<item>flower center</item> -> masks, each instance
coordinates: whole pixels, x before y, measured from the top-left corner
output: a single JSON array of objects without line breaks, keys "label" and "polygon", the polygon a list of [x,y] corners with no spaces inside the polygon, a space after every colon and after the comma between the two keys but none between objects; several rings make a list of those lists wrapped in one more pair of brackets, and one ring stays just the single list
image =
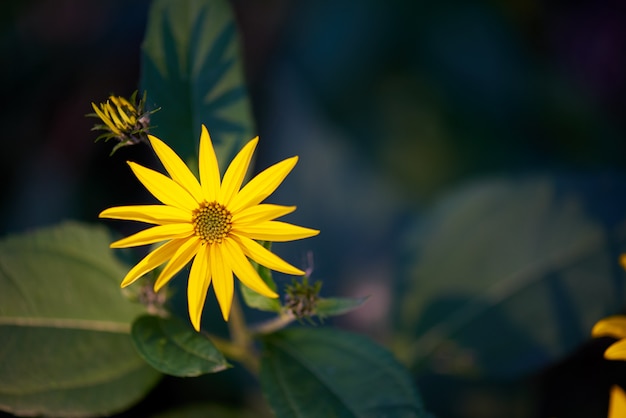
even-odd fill
[{"label": "flower center", "polygon": [[216,243],[220,243],[228,234],[232,228],[232,216],[225,206],[219,203],[215,202],[208,203],[205,201],[201,203],[199,208],[194,210],[192,214],[192,221],[195,233],[203,242],[211,244]]}]

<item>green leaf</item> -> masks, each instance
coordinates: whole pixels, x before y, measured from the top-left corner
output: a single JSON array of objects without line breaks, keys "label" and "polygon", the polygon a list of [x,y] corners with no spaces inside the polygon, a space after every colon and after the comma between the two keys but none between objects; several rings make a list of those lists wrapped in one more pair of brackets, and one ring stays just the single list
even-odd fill
[{"label": "green leaf", "polygon": [[625,276],[618,264],[619,254],[624,244],[624,223],[626,216],[623,185],[617,189],[606,179],[575,180],[550,178],[534,178],[514,181],[496,180],[473,184],[450,195],[423,217],[416,228],[409,229],[413,259],[407,270],[407,282],[398,305],[399,329],[398,354],[421,373],[436,372],[460,376],[512,377],[530,373],[564,356],[589,339],[592,327],[597,320],[621,309],[626,298]]},{"label": "green leaf", "polygon": [[330,329],[293,328],[269,335],[263,339],[264,346],[260,377],[262,389],[274,412],[278,418],[295,417],[305,418],[332,417],[426,417],[420,399],[408,373],[393,357],[389,352],[362,336]]},{"label": "green leaf", "polygon": [[147,104],[162,108],[152,116],[151,124],[156,127],[151,131],[174,148],[184,160],[197,159],[198,146],[201,124],[205,124],[211,135],[222,169],[235,153],[249,140],[253,138],[255,130],[242,71],[242,62],[236,25],[228,0],[155,0],[151,6],[143,48],[141,81],[142,87],[148,94]]},{"label": "green leaf", "polygon": [[316,315],[322,318],[327,317],[342,315],[360,307],[370,297],[363,297],[361,298],[320,298],[316,304]]},{"label": "green leaf", "polygon": [[108,246],[111,240],[105,229],[76,223],[65,223],[58,226],[6,238],[0,241],[0,370],[0,409],[23,415],[87,416],[109,414],[125,409],[142,398],[161,376],[144,363],[134,350],[129,334],[131,320],[142,311],[140,306],[131,303],[122,296],[119,284],[127,270],[113,255]]},{"label": "green leaf", "polygon": [[[269,298],[258,293],[248,288],[240,282],[240,289],[245,303],[250,307],[264,311],[275,312],[280,312],[281,308],[281,304],[279,298]],[[276,291],[277,287],[273,279],[271,270],[253,261],[250,261],[255,268],[264,282],[274,291]],[[272,242],[265,241],[261,244],[270,251]]]},{"label": "green leaf", "polygon": [[208,373],[218,372],[230,367],[223,355],[211,342],[206,336],[195,331],[189,324],[175,317],[163,318],[146,315],[140,317],[133,323],[131,332],[135,346],[142,358],[156,369],[166,374],[183,377],[197,376]]}]

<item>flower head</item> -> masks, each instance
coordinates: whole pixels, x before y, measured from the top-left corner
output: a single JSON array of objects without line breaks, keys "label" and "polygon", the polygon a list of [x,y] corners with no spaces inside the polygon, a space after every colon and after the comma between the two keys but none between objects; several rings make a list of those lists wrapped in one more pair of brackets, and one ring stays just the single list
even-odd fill
[{"label": "flower head", "polygon": [[157,225],[112,243],[111,248],[123,248],[145,245],[165,241],[165,243],[150,253],[131,269],[121,283],[122,287],[128,286],[144,274],[165,263],[154,285],[155,292],[159,290],[177,273],[193,259],[188,280],[188,304],[190,319],[195,329],[199,332],[201,316],[208,289],[211,282],[224,318],[228,320],[234,291],[233,274],[246,286],[264,296],[274,298],[279,297],[261,278],[249,260],[283,273],[295,275],[304,275],[303,271],[289,264],[262,246],[256,240],[283,242],[315,236],[319,231],[274,220],[295,210],[295,206],[284,206],[262,203],[281,183],[297,162],[297,157],[288,158],[268,168],[241,187],[259,137],[250,140],[235,157],[221,180],[216,155],[207,129],[202,125],[199,158],[199,182],[178,155],[160,139],[150,135],[148,139],[169,175],[167,176],[132,162],[127,162],[139,180],[163,205],[147,205],[114,207],[105,210],[98,215],[103,218],[132,220]]},{"label": "flower head", "polygon": [[316,310],[319,299],[319,294],[322,284],[319,280],[313,284],[309,284],[308,275],[305,275],[301,283],[294,279],[291,285],[286,286],[285,308],[293,314],[297,319],[307,319],[311,322],[311,317],[316,314]]},{"label": "flower head", "polygon": [[95,112],[87,115],[99,118],[105,124],[96,124],[91,130],[101,130],[106,131],[95,140],[105,139],[107,141],[113,138],[117,139],[119,142],[113,149],[111,154],[121,147],[136,144],[143,141],[146,141],[147,133],[150,127],[150,115],[160,109],[144,112],[145,96],[137,101],[137,94],[136,90],[128,101],[125,97],[111,95],[106,103],[101,103],[99,106],[92,102],[92,107]]}]

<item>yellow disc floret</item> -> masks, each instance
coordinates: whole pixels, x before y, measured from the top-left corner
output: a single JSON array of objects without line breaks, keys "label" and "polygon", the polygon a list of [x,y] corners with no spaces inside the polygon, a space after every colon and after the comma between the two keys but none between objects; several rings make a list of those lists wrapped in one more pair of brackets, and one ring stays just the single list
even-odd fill
[{"label": "yellow disc floret", "polygon": [[205,243],[213,244],[214,243],[221,243],[232,229],[232,216],[225,206],[216,202],[207,203],[206,201],[201,203],[200,207],[193,211],[192,220],[194,227],[195,234]]}]

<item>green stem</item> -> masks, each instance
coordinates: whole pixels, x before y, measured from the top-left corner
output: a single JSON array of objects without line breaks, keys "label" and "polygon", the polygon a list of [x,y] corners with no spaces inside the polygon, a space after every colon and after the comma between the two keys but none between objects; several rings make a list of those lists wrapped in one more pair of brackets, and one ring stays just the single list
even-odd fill
[{"label": "green stem", "polygon": [[224,354],[224,356],[231,360],[237,361],[249,371],[249,372],[257,377],[260,369],[260,363],[257,355],[251,346],[247,347],[242,346],[234,342],[214,335],[209,333],[204,333],[206,337],[210,340],[217,349]]},{"label": "green stem", "polygon": [[249,371],[257,377],[260,369],[260,362],[258,354],[254,348],[252,338],[247,327],[242,309],[237,295],[234,295],[229,318],[228,324],[231,340],[227,340],[213,336],[209,336],[216,347],[227,357],[240,363]]},{"label": "green stem", "polygon": [[220,351],[228,358],[242,364],[249,372],[258,377],[260,369],[260,362],[259,355],[254,346],[254,337],[270,334],[285,327],[296,319],[294,315],[289,311],[283,312],[277,317],[250,328],[247,327],[240,302],[235,294],[233,301],[228,324],[231,340],[225,339],[205,332],[205,334],[215,346]]},{"label": "green stem", "polygon": [[251,338],[248,331],[243,311],[238,297],[236,293],[233,298],[228,325],[229,330],[233,343],[242,347],[248,347],[252,345]]},{"label": "green stem", "polygon": [[281,314],[275,318],[274,318],[250,328],[250,334],[253,336],[257,336],[266,335],[279,330],[287,326],[296,319],[291,311],[281,312]]}]

